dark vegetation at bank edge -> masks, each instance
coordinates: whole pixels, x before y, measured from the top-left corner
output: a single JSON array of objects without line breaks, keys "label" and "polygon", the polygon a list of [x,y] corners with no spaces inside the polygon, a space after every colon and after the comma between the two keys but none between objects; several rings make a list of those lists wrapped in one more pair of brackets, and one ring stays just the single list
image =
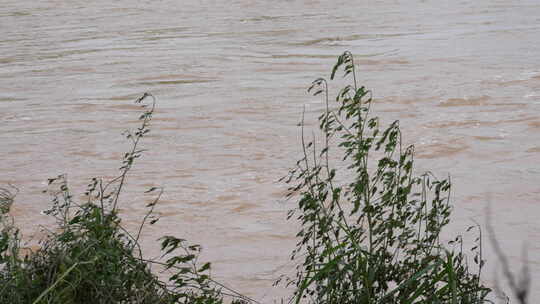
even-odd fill
[{"label": "dark vegetation at bank edge", "polygon": [[[110,303],[222,303],[225,296],[231,296],[234,303],[243,303],[250,299],[210,279],[209,275],[210,263],[201,264],[197,262],[201,247],[172,236],[164,236],[160,239],[164,262],[144,259],[139,241],[143,227],[157,223],[153,211],[164,189],[157,187],[148,188],[145,193],[154,194],[154,199],[146,206],[148,210],[135,233],[128,231],[121,225],[118,209],[126,178],[134,163],[143,151],[139,146],[140,142],[150,131],[149,124],[155,109],[155,98],[147,93],[136,101],[145,110],[139,118],[140,126],[134,131],[125,131],[126,138],[131,141],[131,149],[124,155],[118,176],[108,181],[94,177],[89,184],[85,193],[87,200],[83,202],[76,201],[69,189],[66,177],[62,175],[48,180],[49,188],[46,192],[52,196],[52,206],[44,212],[56,219],[57,229],[48,230],[46,238],[41,241],[39,250],[28,254],[24,254],[18,229],[14,227],[12,218],[6,213],[14,198],[13,192],[5,188],[0,190],[0,203],[2,207],[0,243],[0,303],[30,303],[34,304],[51,303],[59,304]],[[168,281],[162,281],[152,271],[152,267],[169,273]]]},{"label": "dark vegetation at bank edge", "polygon": [[[301,223],[297,246],[290,257],[298,263],[295,277],[282,277],[278,283],[295,287],[289,302],[301,303],[486,303],[491,290],[481,283],[480,277],[484,263],[480,236],[468,259],[463,250],[462,238],[458,236],[448,244],[443,244],[439,237],[440,232],[450,221],[450,179],[437,180],[430,172],[418,176],[413,173],[414,147],[403,146],[398,120],[386,128],[380,127],[379,118],[370,115],[372,100],[370,91],[358,84],[352,55],[345,51],[332,70],[331,80],[342,67],[345,75],[353,78],[351,84],[342,89],[337,96],[337,110],[330,110],[327,80],[320,78],[314,81],[309,91],[322,96],[327,109],[319,118],[323,144],[317,149],[316,140],[307,143],[301,118],[303,156],[284,180],[290,185],[288,197],[297,200],[297,207],[288,214]],[[149,131],[149,124],[155,109],[155,98],[146,93],[136,101],[144,109],[137,129],[125,135],[132,143],[130,151],[125,153],[119,175],[111,181],[93,177],[85,194],[88,200],[81,202],[74,199],[65,176],[50,179],[47,192],[52,198],[51,207],[45,213],[55,218],[57,227],[48,231],[38,250],[30,253],[22,248],[20,234],[8,212],[17,192],[16,188],[0,188],[0,303],[221,303],[225,302],[244,303],[257,302],[212,279],[209,274],[210,264],[197,262],[202,247],[172,236],[164,236],[160,239],[163,256],[161,260],[149,260],[143,257],[139,242],[142,229],[157,222],[153,212],[164,189],[154,187],[144,191],[155,198],[147,206],[148,210],[136,232],[126,230],[122,225],[118,210],[127,175],[143,151],[138,145]],[[337,167],[333,165],[329,156],[330,150],[340,147],[345,157]],[[159,280],[155,271],[164,271],[169,274],[168,281]],[[520,300],[526,303],[526,288]]]}]

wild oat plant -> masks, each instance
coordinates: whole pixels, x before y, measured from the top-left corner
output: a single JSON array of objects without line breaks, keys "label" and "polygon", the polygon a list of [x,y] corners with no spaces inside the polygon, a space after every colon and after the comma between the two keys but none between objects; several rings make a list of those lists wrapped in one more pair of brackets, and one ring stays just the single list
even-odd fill
[{"label": "wild oat plant", "polygon": [[[345,51],[332,69],[330,80],[343,67],[345,76],[353,81],[338,92],[336,110],[330,110],[327,80],[320,78],[315,80],[308,91],[322,96],[327,109],[319,118],[323,144],[320,150],[315,149],[315,140],[308,143],[305,138],[302,118],[302,144],[303,156],[284,179],[290,185],[288,197],[297,200],[297,207],[289,213],[289,217],[295,217],[301,225],[297,235],[299,241],[291,259],[301,261],[296,269],[296,276],[287,279],[288,284],[296,287],[291,301],[313,303],[359,303],[363,304],[400,303],[484,303],[490,290],[481,283],[480,276],[484,262],[481,253],[481,240],[472,250],[472,261],[468,260],[462,249],[462,241],[460,235],[448,244],[443,244],[439,237],[442,230],[450,221],[450,179],[437,180],[431,172],[416,176],[413,170],[414,146],[403,146],[399,121],[395,121],[385,128],[381,127],[379,119],[369,113],[373,100],[370,91],[358,83],[358,77],[352,54]],[[341,149],[344,157],[339,170],[331,163],[330,151],[335,148]]]},{"label": "wild oat plant", "polygon": [[[122,227],[118,210],[120,199],[128,175],[134,163],[142,154],[140,143],[150,130],[149,125],[155,109],[155,98],[150,94],[146,93],[135,102],[143,107],[143,114],[139,117],[140,125],[135,131],[126,131],[126,136],[131,142],[131,149],[124,155],[119,176],[108,181],[98,178],[92,178],[85,193],[86,201],[78,202],[70,191],[66,177],[62,175],[49,180],[49,193],[52,198],[52,205],[45,213],[56,218],[57,228],[48,231],[47,237],[41,240],[40,248],[34,252],[22,252],[19,231],[14,227],[12,218],[6,213],[14,198],[14,192],[4,188],[0,189],[0,289],[0,303],[21,304],[37,304],[52,303],[56,304],[115,303],[222,303],[225,295],[231,294],[233,302],[243,302],[248,300],[211,279],[209,275],[210,263],[199,265],[197,261],[201,247],[172,236],[161,237],[161,247],[165,261],[147,260],[142,255],[139,240],[143,228],[156,222],[153,212],[164,189],[157,187],[150,188],[146,192],[155,194],[155,199],[147,205],[148,211],[135,234]],[[152,271],[153,265],[170,274],[168,281],[161,281]]]}]

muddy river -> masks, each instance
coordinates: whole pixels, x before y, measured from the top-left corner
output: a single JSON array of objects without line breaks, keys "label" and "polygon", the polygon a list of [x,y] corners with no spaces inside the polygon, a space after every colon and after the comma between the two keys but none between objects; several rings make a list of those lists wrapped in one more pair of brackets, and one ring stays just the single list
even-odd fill
[{"label": "muddy river", "polygon": [[[429,170],[440,176],[452,175],[454,219],[446,233],[459,234],[475,221],[485,225],[488,204],[498,238],[516,269],[524,262],[530,266],[535,288],[540,286],[540,2],[535,1],[255,1],[163,0],[157,1],[3,0],[0,9],[0,184],[12,183],[21,190],[11,212],[27,238],[40,236],[40,225],[51,225],[51,220],[40,213],[50,202],[42,192],[47,178],[66,172],[74,192],[81,195],[90,177],[116,175],[124,151],[130,146],[120,133],[135,126],[139,111],[131,102],[145,92],[151,92],[158,101],[151,134],[142,145],[148,150],[134,168],[121,206],[126,225],[134,228],[144,214],[147,198],[142,191],[159,184],[166,190],[157,210],[162,220],[144,232],[144,249],[150,257],[158,254],[157,237],[170,233],[204,245],[204,259],[212,260],[214,277],[261,301],[271,303],[290,292],[270,285],[278,276],[294,268],[288,257],[295,243],[295,224],[284,219],[293,202],[284,201],[285,186],[278,182],[300,155],[298,120],[305,104],[306,118],[314,119],[323,108],[321,100],[305,93],[310,82],[316,77],[327,76],[337,56],[347,49],[355,54],[361,83],[372,89],[377,103],[372,110],[386,123],[400,118],[405,140],[416,145],[417,172]],[[499,264],[490,248],[486,248],[485,281],[492,282]],[[540,292],[533,288],[533,298],[540,298]],[[528,255],[523,259],[521,252],[525,245]]]}]

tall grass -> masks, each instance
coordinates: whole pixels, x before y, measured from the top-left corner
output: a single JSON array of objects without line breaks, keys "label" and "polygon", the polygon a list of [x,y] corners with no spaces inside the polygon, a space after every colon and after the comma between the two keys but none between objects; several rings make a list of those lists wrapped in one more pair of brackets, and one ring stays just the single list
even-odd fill
[{"label": "tall grass", "polygon": [[[469,261],[461,248],[461,237],[457,237],[448,245],[440,239],[441,230],[449,223],[451,214],[450,195],[451,179],[437,179],[430,172],[416,176],[414,170],[414,146],[403,146],[399,120],[383,128],[379,119],[370,113],[373,102],[371,91],[359,84],[354,58],[349,51],[340,56],[331,73],[332,80],[342,68],[351,81],[336,96],[337,110],[331,110],[327,80],[323,78],[316,79],[308,91],[321,96],[326,105],[326,111],[318,118],[323,140],[322,147],[316,150],[316,141],[306,142],[302,118],[302,157],[286,178],[290,186],[289,197],[297,199],[297,207],[288,215],[300,221],[301,227],[297,234],[299,241],[291,259],[302,259],[296,270],[296,276],[288,279],[288,284],[295,286],[293,302],[327,303],[483,303],[490,290],[479,280],[483,266],[481,243],[473,248],[473,259]],[[345,168],[332,164],[330,154],[337,145],[344,157]]]},{"label": "tall grass", "polygon": [[[134,131],[126,131],[126,138],[131,141],[131,148],[124,155],[118,177],[106,181],[100,178],[92,178],[85,193],[86,201],[77,201],[71,193],[66,177],[62,175],[49,179],[49,193],[52,198],[52,205],[45,213],[55,218],[57,227],[49,231],[37,251],[27,254],[22,252],[20,235],[7,211],[13,202],[15,192],[0,188],[1,225],[0,238],[0,303],[18,304],[67,303],[81,304],[90,303],[221,303],[229,293],[234,303],[244,302],[244,297],[216,282],[209,275],[210,263],[197,263],[201,247],[172,236],[162,236],[161,247],[165,261],[148,260],[143,257],[139,240],[143,228],[156,222],[153,212],[164,189],[154,187],[145,191],[155,195],[155,199],[146,206],[148,210],[135,234],[127,230],[122,225],[118,210],[128,174],[143,151],[140,147],[141,140],[150,132],[149,125],[155,109],[155,98],[147,92],[135,102],[141,105],[143,112],[139,117],[140,125]],[[168,281],[161,281],[151,269],[158,266],[169,275]]]},{"label": "tall grass", "polygon": [[[485,303],[491,290],[480,279],[483,267],[481,230],[469,258],[463,251],[462,238],[457,236],[447,243],[441,240],[441,231],[449,223],[452,209],[450,202],[451,179],[438,179],[430,172],[417,175],[414,171],[414,146],[404,146],[398,120],[383,128],[379,118],[371,114],[372,92],[359,84],[354,58],[349,51],[340,56],[331,73],[332,80],[341,69],[350,83],[338,92],[335,105],[331,106],[327,79],[316,79],[308,91],[321,96],[327,108],[319,117],[319,127],[322,137],[321,148],[317,149],[317,141],[306,141],[303,117],[301,123],[303,156],[284,179],[290,185],[288,197],[296,200],[296,207],[288,214],[299,221],[298,242],[291,258],[298,262],[295,276],[286,279],[288,286],[295,286],[290,302],[315,303],[407,304],[418,303]],[[35,252],[22,251],[20,234],[8,212],[17,192],[16,188],[0,188],[0,303],[26,304],[63,303],[220,303],[227,302],[240,303],[257,302],[212,279],[209,273],[211,264],[197,262],[202,247],[168,234],[160,239],[162,260],[145,259],[140,246],[140,237],[144,227],[157,223],[154,210],[163,192],[161,187],[152,187],[144,192],[155,195],[137,229],[131,232],[124,228],[118,210],[122,202],[121,197],[131,169],[143,152],[140,144],[150,131],[150,123],[155,110],[155,98],[146,93],[135,101],[142,109],[139,127],[124,134],[132,144],[122,159],[119,175],[112,179],[92,178],[88,185],[84,201],[75,200],[65,175],[49,179],[48,191],[53,201],[46,213],[56,219],[56,227],[50,230]],[[527,289],[520,289],[504,263],[505,269],[521,302],[526,302]],[[337,149],[345,157],[335,165],[333,154]],[[156,274],[157,269],[169,274],[168,280],[160,280]]]}]

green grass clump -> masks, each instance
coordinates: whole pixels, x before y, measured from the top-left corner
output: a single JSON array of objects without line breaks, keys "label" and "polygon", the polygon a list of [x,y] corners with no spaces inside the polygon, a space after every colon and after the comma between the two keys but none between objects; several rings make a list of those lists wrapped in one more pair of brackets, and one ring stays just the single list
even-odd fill
[{"label": "green grass clump", "polygon": [[[430,172],[416,177],[413,171],[414,146],[402,146],[402,136],[398,120],[382,129],[379,119],[369,114],[373,99],[370,91],[358,83],[352,53],[346,52],[339,57],[331,73],[332,80],[340,68],[344,68],[344,76],[352,76],[352,82],[338,92],[336,110],[330,110],[327,81],[322,78],[315,80],[308,91],[322,95],[327,109],[319,118],[320,128],[324,141],[320,150],[315,149],[315,141],[306,143],[302,122],[302,144],[303,156],[285,180],[291,185],[289,197],[297,198],[297,208],[290,213],[290,217],[296,216],[301,225],[297,247],[292,254],[293,259],[303,259],[297,267],[296,276],[288,279],[288,284],[296,287],[293,297],[294,302],[325,303],[404,303],[483,303],[490,290],[480,282],[480,273],[484,262],[481,255],[481,246],[475,246],[472,261],[468,261],[461,249],[456,250],[444,245],[439,236],[442,230],[450,221],[450,179],[437,180]],[[329,152],[337,145],[345,155],[339,166],[331,166]],[[460,244],[462,238],[458,236],[453,242]],[[473,272],[470,265],[477,264]]]},{"label": "green grass clump", "polygon": [[[327,80],[320,78],[314,81],[309,91],[322,96],[327,109],[319,118],[323,142],[321,150],[316,149],[316,141],[306,142],[302,120],[302,157],[286,178],[290,186],[289,198],[298,198],[296,208],[288,214],[300,221],[297,247],[292,253],[292,259],[301,261],[296,268],[296,276],[287,279],[288,286],[294,286],[291,302],[336,304],[347,303],[374,304],[485,303],[491,290],[479,281],[483,266],[481,238],[473,249],[471,261],[462,251],[462,241],[460,235],[448,243],[441,242],[440,233],[450,220],[450,179],[437,180],[431,173],[417,175],[413,172],[414,146],[402,146],[402,137],[398,120],[382,129],[379,119],[370,114],[372,99],[371,92],[358,84],[353,56],[346,51],[338,60],[331,73],[332,80],[340,68],[344,68],[345,76],[352,76],[352,82],[338,92],[336,111],[330,108]],[[136,101],[143,109],[138,129],[124,134],[132,144],[122,161],[119,175],[111,180],[93,178],[88,185],[85,202],[74,199],[64,175],[49,179],[49,191],[53,204],[45,213],[55,218],[57,227],[49,231],[36,252],[25,252],[21,246],[21,237],[8,212],[15,197],[14,191],[0,187],[0,303],[20,304],[151,303],[239,303],[256,302],[213,280],[209,275],[210,263],[199,264],[200,246],[172,236],[161,237],[162,260],[148,260],[143,257],[139,241],[143,228],[158,221],[153,212],[163,192],[159,186],[144,191],[155,196],[135,233],[123,228],[118,208],[128,173],[143,151],[138,145],[150,130],[149,126],[155,107],[155,97],[146,93]],[[337,166],[332,166],[330,152],[338,147],[344,156]],[[155,274],[156,268],[169,274],[168,281],[160,280]]]},{"label": "green grass clump", "polygon": [[[145,109],[140,118],[140,126],[133,132],[126,131],[126,136],[132,143],[131,150],[124,155],[119,176],[106,182],[98,178],[91,179],[85,194],[88,200],[81,202],[76,201],[70,191],[66,177],[62,175],[48,180],[53,205],[45,213],[56,218],[57,228],[50,230],[37,251],[23,254],[19,232],[13,225],[13,220],[7,213],[14,198],[14,193],[8,189],[0,189],[0,261],[0,303],[20,304],[115,303],[222,303],[224,296],[223,287],[209,277],[210,263],[199,265],[197,261],[201,249],[200,245],[190,245],[185,240],[170,236],[161,237],[161,247],[165,261],[147,260],[142,256],[139,239],[143,226],[157,222],[153,210],[161,195],[162,189],[154,186],[145,193],[155,193],[155,198],[148,206],[148,212],[144,217],[136,234],[132,234],[122,227],[118,211],[119,201],[127,176],[135,160],[141,156],[140,141],[150,131],[148,127],[154,111],[155,101],[145,103],[153,95],[145,94],[136,101]],[[154,265],[169,273],[169,281],[163,282],[151,271]],[[241,302],[241,296],[233,294],[235,302]]]}]

